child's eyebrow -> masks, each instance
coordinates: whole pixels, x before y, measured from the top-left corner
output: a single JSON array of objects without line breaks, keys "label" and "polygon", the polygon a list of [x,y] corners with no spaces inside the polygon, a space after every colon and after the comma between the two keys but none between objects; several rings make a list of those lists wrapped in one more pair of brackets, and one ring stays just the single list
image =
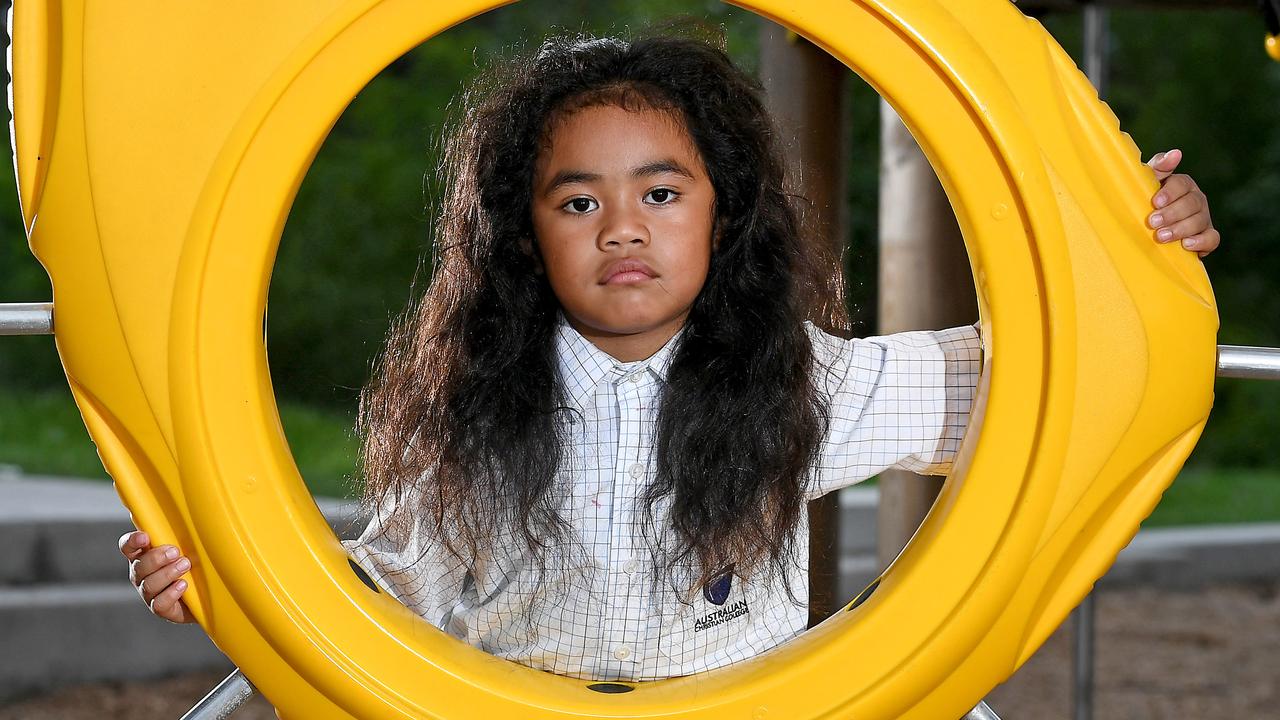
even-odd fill
[{"label": "child's eyebrow", "polygon": [[[675,159],[668,158],[647,163],[632,169],[630,175],[634,178],[640,178],[669,173],[682,176],[691,181],[695,179],[693,173]],[[577,170],[561,170],[554,175],[543,194],[550,195],[562,186],[575,183],[583,183],[601,180],[601,174]]]},{"label": "child's eyebrow", "polygon": [[631,172],[632,177],[637,178],[669,173],[680,175],[690,180],[695,180],[693,173],[687,169],[674,159],[668,158],[645,164],[634,169]]}]

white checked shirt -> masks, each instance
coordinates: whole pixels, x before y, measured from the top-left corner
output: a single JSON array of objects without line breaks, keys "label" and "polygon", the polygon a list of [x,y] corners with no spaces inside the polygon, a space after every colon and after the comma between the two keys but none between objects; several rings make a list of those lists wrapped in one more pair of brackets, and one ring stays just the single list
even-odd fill
[{"label": "white checked shirt", "polygon": [[[378,512],[360,539],[347,543],[354,559],[388,592],[442,630],[491,654],[554,673],[595,680],[654,680],[717,668],[758,655],[801,633],[807,625],[807,607],[792,604],[780,582],[768,588],[735,576],[685,603],[654,577],[635,501],[655,473],[652,438],[665,375],[680,334],[647,360],[622,364],[598,349],[562,320],[556,346],[568,401],[581,414],[571,423],[564,467],[568,490],[562,509],[587,552],[581,558],[560,554],[569,569],[536,583],[533,569],[512,538],[499,538],[493,559],[466,568],[431,543],[421,528],[379,533],[389,508]],[[860,481],[891,467],[938,475],[948,471],[965,430],[981,366],[981,343],[975,327],[849,340],[838,339],[807,325],[815,352],[815,381],[829,402],[830,425],[811,484],[809,500]],[[807,565],[790,569],[792,591],[807,602]],[[797,557],[807,564],[809,534],[804,512],[796,537]]]}]

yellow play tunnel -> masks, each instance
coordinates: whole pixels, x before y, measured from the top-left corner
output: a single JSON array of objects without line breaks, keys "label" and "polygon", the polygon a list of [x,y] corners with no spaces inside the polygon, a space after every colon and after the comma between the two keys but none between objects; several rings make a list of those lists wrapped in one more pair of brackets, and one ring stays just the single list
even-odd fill
[{"label": "yellow play tunnel", "polygon": [[211,637],[286,716],[296,718],[834,718],[935,720],[960,716],[1031,655],[1111,564],[1190,453],[1211,406],[1217,320],[1210,285],[1194,254],[1152,242],[1143,222],[1156,183],[1112,115],[1054,40],[1006,0],[744,0],[740,4],[809,38],[854,69],[891,101],[924,147],[957,212],[976,280],[988,353],[979,406],[956,470],[916,538],[866,601],[764,657],[710,673],[598,692],[590,684],[517,666],[456,642],[358,580],[301,481],[280,428],[263,341],[263,315],[276,247],[292,199],[314,154],[350,98],[394,58],[452,25],[503,3],[492,0],[201,0],[121,3],[98,0],[18,0],[13,21],[13,96],[20,196],[32,248],[53,279],[57,343],[74,395],[109,472],[139,526],[195,559],[190,604]]}]

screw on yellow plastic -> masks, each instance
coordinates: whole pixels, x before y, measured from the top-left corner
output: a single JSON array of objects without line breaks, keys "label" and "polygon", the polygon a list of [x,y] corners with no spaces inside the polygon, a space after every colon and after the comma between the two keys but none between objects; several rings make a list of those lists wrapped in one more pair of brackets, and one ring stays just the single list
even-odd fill
[{"label": "screw on yellow plastic", "polygon": [[1211,404],[1217,318],[1209,283],[1193,254],[1152,242],[1143,221],[1156,182],[1111,114],[1052,38],[1005,0],[742,0],[741,4],[809,38],[855,69],[891,102],[923,145],[958,215],[977,282],[987,360],[977,408],[956,469],[917,536],[865,602],[762,658],[710,673],[636,685],[632,692],[602,695],[581,682],[516,666],[451,640],[357,578],[298,477],[278,420],[260,328],[280,229],[310,160],[349,99],[394,58],[451,25],[504,3],[491,0],[228,0],[157,4],[32,0],[15,4],[13,53],[17,174],[31,247],[51,275],[59,317],[56,339],[71,387],[102,459],[139,525],[198,558],[190,600],[208,634],[287,717],[560,718],[602,717],[699,718],[749,717],[760,707],[778,717],[935,718],[960,716],[1029,657],[1113,561],[1174,476],[1199,435]]}]

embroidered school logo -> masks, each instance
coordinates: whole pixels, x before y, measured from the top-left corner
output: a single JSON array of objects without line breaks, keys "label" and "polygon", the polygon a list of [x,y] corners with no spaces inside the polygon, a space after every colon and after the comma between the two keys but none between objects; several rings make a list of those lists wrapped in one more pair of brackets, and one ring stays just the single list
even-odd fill
[{"label": "embroidered school logo", "polygon": [[749,608],[745,597],[721,609],[709,613],[695,622],[694,631],[698,632],[725,623],[749,613]]},{"label": "embroidered school logo", "polygon": [[[746,599],[743,598],[696,620],[694,627],[695,632],[719,625],[747,614],[749,609]],[[703,587],[704,598],[709,602],[719,606],[725,604],[732,590],[733,578],[733,566],[731,563],[723,572],[710,580]]]},{"label": "embroidered school logo", "polygon": [[705,584],[703,590],[704,597],[707,601],[717,605],[723,605],[726,601],[730,592],[732,584],[732,571],[725,573],[717,578],[712,579]]},{"label": "embroidered school logo", "polygon": [[726,601],[731,590],[734,566],[731,563],[721,574],[708,581],[704,586],[703,591],[704,597],[707,601],[717,605],[723,605]]}]

